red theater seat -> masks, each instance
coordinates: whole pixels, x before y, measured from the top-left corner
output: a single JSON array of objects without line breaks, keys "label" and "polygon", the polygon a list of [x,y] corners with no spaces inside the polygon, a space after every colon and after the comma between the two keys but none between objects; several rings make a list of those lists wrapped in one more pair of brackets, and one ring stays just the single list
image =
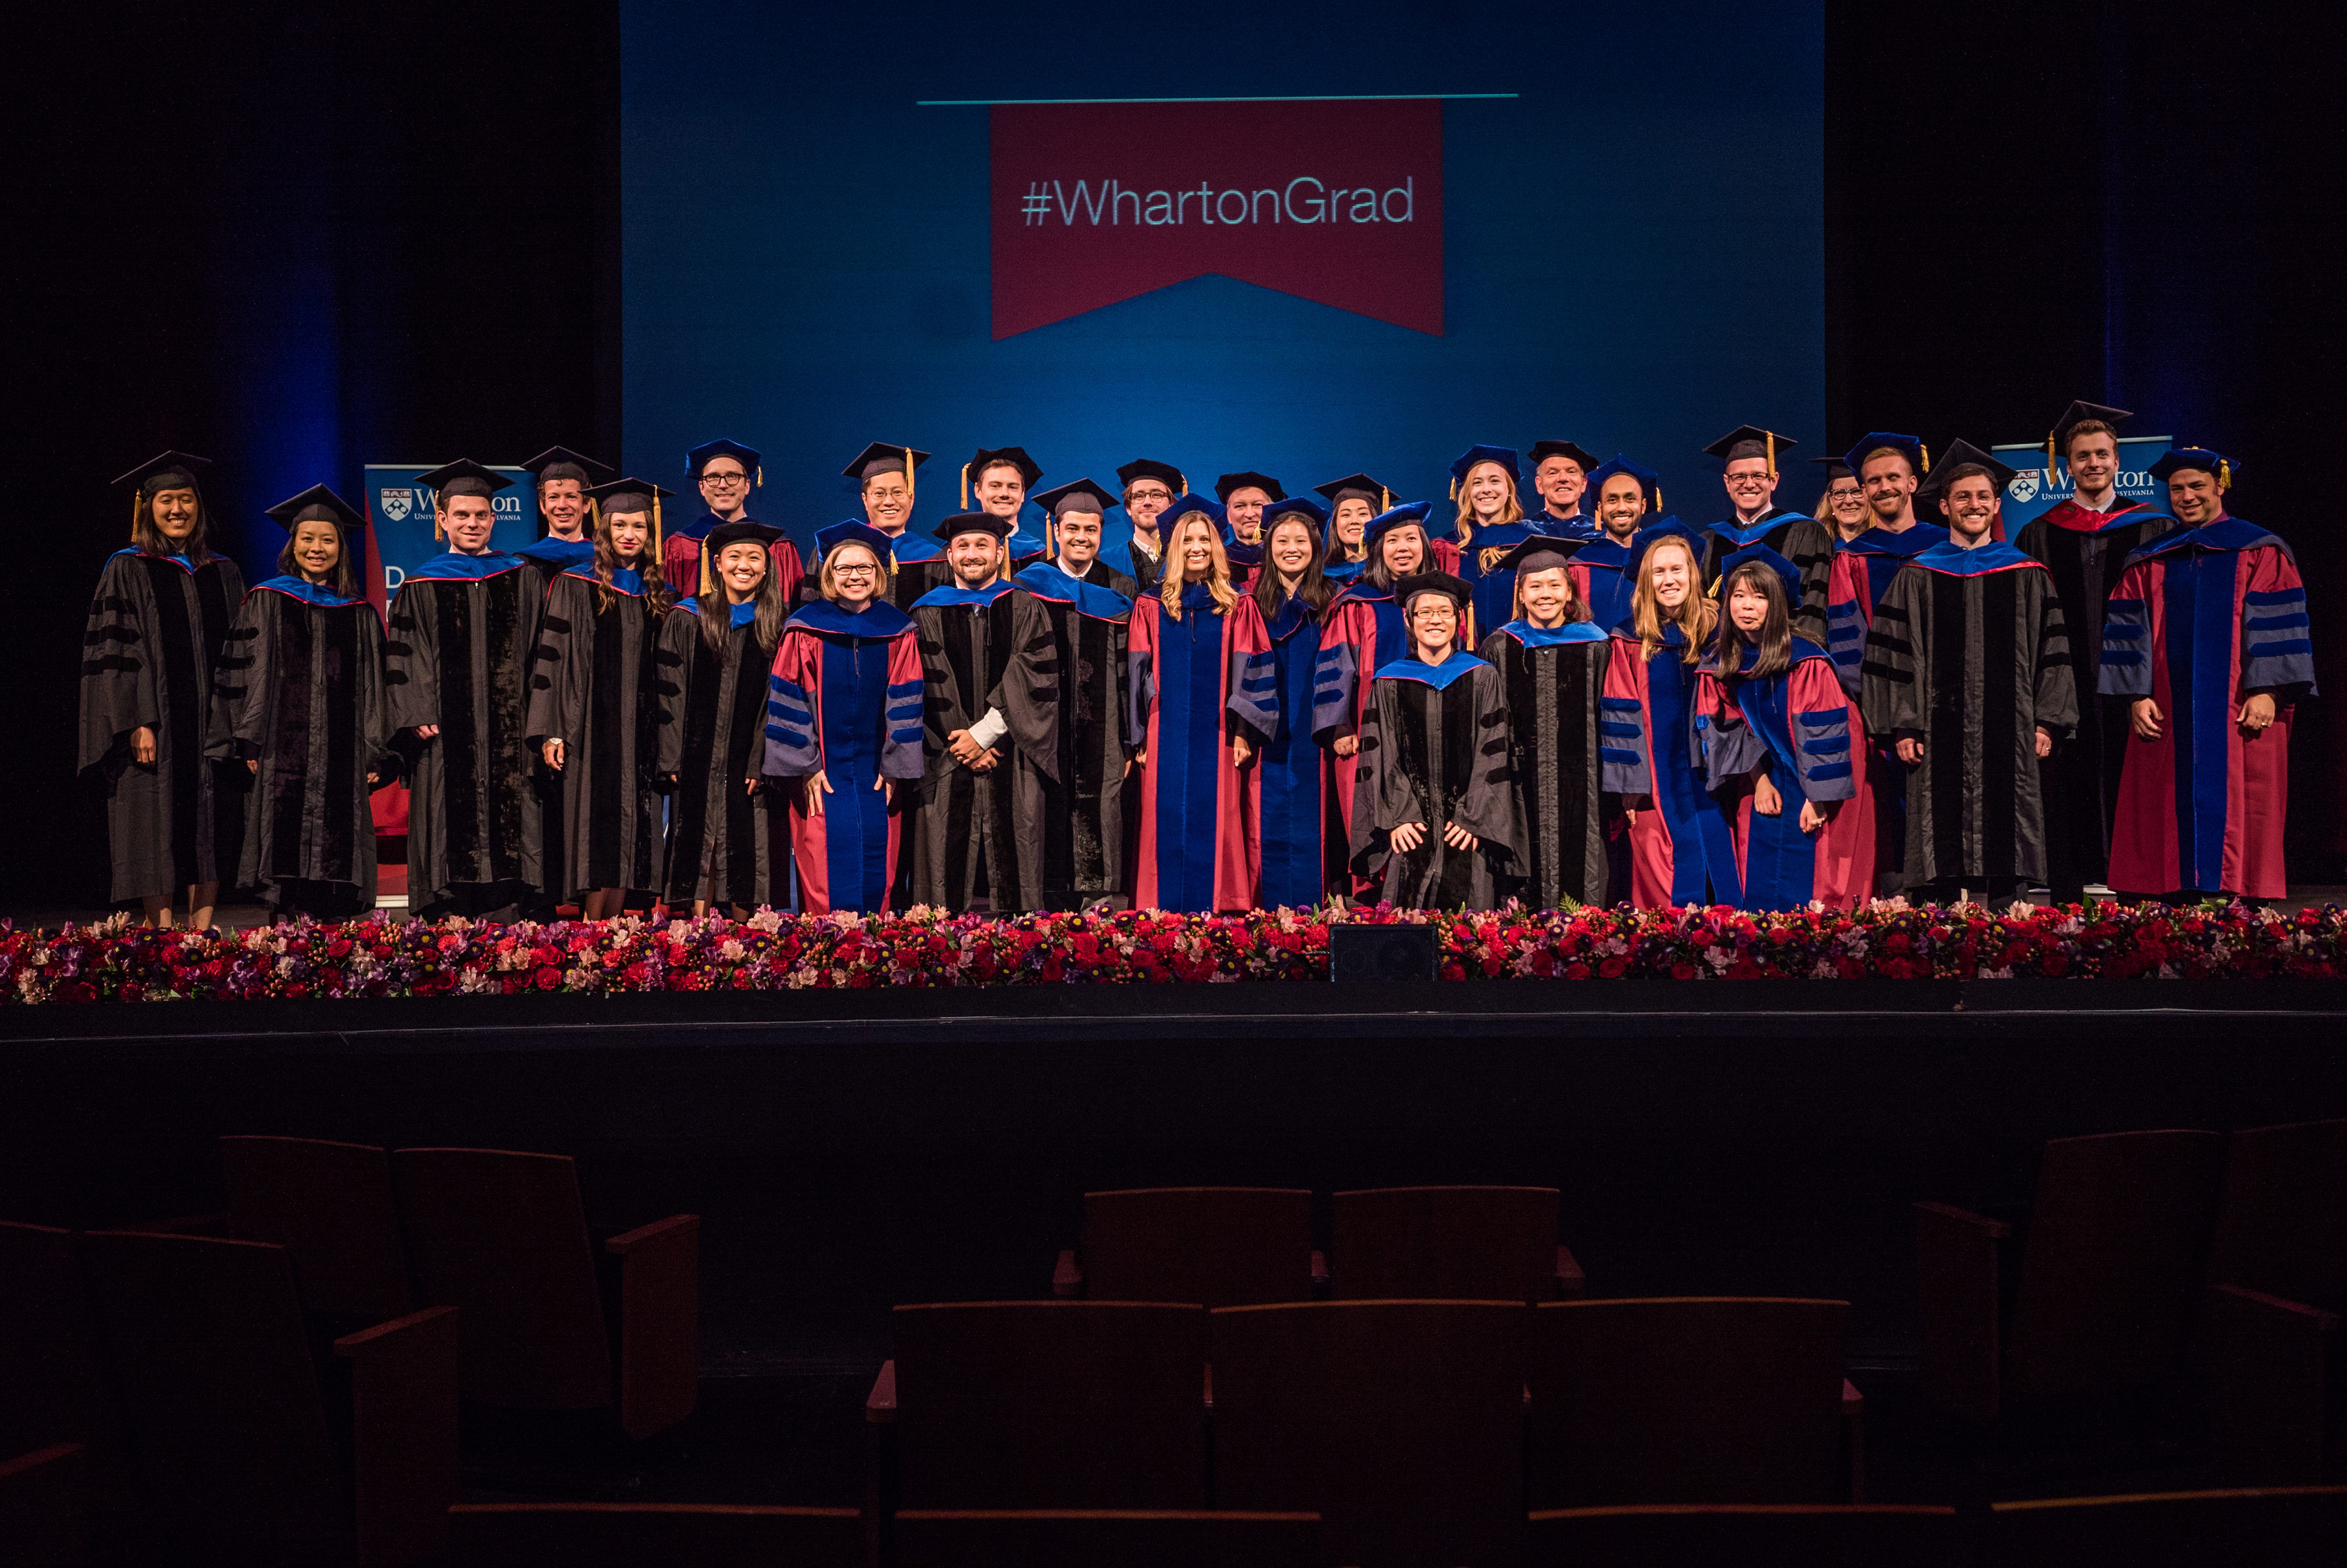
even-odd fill
[{"label": "red theater seat", "polygon": [[318,1140],[268,1136],[228,1136],[219,1140],[231,1233],[240,1239],[283,1245],[292,1260],[303,1303],[313,1312],[380,1321],[409,1312],[414,1299],[384,1149]]},{"label": "red theater seat", "polygon": [[860,1513],[853,1509],[682,1504],[557,1502],[458,1505],[448,1510],[450,1568],[865,1568],[867,1535]]},{"label": "red theater seat", "polygon": [[1558,1240],[1558,1191],[1549,1187],[1443,1186],[1336,1192],[1330,1266],[1332,1295],[1338,1299],[1448,1299],[1546,1301],[1581,1296],[1586,1286],[1578,1264]]},{"label": "red theater seat", "polygon": [[1322,1568],[1319,1521],[1316,1514],[1177,1511],[902,1511],[894,1519],[895,1561],[898,1568]]},{"label": "red theater seat", "polygon": [[1105,1300],[1192,1302],[1214,1307],[1310,1299],[1318,1256],[1310,1246],[1311,1195],[1308,1190],[1254,1188],[1163,1188],[1086,1194],[1081,1248],[1062,1255],[1054,1283],[1055,1296]]},{"label": "red theater seat", "polygon": [[1810,1504],[1860,1501],[1856,1462],[1857,1394],[1842,1378],[1845,1302],[1809,1299],[1696,1297],[1581,1301],[1547,1305],[1532,1313],[1527,1472],[1531,1505],[1541,1510],[1649,1504]]},{"label": "red theater seat", "polygon": [[2076,1568],[2106,1564],[2135,1568],[2333,1568],[2347,1558],[2347,1487],[2173,1492],[1992,1503],[1983,1542],[1983,1568]]},{"label": "red theater seat", "polygon": [[604,1277],[590,1245],[574,1163],[565,1156],[477,1149],[406,1149],[391,1157],[420,1299],[461,1308],[464,1397],[485,1405],[521,1409],[589,1410],[615,1407],[620,1431],[642,1439],[672,1425],[694,1409],[698,1384],[698,1217],[680,1214],[611,1238],[601,1251],[616,1264],[616,1277]]},{"label": "red theater seat", "polygon": [[1310,1512],[1322,1515],[1327,1561],[1366,1567],[1514,1563],[1523,1526],[1522,1470],[1524,1343],[1531,1311],[1520,1301],[1335,1301],[1226,1308],[1213,1313],[1214,1468],[1218,1507]]},{"label": "red theater seat", "polygon": [[1533,1512],[1527,1532],[1524,1568],[1971,1568],[1975,1558],[1952,1507],[1873,1505],[1686,1505],[1573,1509]]}]

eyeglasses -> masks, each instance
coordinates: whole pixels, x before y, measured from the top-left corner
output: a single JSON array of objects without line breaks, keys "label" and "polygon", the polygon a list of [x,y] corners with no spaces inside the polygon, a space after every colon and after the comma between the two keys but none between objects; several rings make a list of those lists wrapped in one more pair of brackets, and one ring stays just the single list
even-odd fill
[{"label": "eyeglasses", "polygon": [[699,481],[704,486],[729,487],[747,484],[748,476],[738,473],[726,474],[713,473],[704,473]]},{"label": "eyeglasses", "polygon": [[833,567],[833,576],[840,578],[854,576],[875,576],[879,569],[870,564],[841,564]]},{"label": "eyeglasses", "polygon": [[1173,497],[1170,490],[1154,487],[1146,488],[1137,487],[1128,492],[1128,499],[1133,501],[1170,501]]}]

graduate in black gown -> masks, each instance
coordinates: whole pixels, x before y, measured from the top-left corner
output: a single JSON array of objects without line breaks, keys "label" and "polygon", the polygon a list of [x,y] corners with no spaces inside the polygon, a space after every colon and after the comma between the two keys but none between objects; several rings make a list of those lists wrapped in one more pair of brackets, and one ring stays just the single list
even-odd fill
[{"label": "graduate in black gown", "polygon": [[1705,452],[1724,461],[1723,485],[1732,510],[1728,518],[1705,531],[1705,582],[1715,584],[1758,547],[1789,564],[1800,588],[1794,605],[1795,630],[1815,641],[1821,637],[1834,546],[1833,531],[1817,518],[1775,505],[1779,455],[1798,443],[1781,435],[1747,424],[1706,447]]},{"label": "graduate in black gown", "polygon": [[910,528],[917,497],[916,472],[932,454],[905,446],[875,442],[868,445],[842,472],[842,477],[856,479],[863,518],[815,531],[808,577],[798,586],[797,603],[809,605],[823,598],[816,579],[823,558],[836,541],[866,528],[877,536],[889,567],[889,579],[883,587],[883,596],[904,610],[933,588],[942,585],[948,578],[942,548],[928,534]]},{"label": "graduate in black gown", "polygon": [[1051,908],[1077,908],[1123,895],[1133,744],[1124,726],[1127,631],[1136,584],[1099,559],[1104,513],[1116,503],[1104,488],[1085,477],[1035,497],[1046,513],[1046,537],[1052,559],[1030,564],[1011,579],[1035,600],[1049,620],[1057,659],[1057,773],[1044,782],[1044,903]]},{"label": "graduate in black gown", "polygon": [[411,763],[408,876],[410,910],[430,917],[448,914],[508,920],[538,897],[541,879],[539,797],[532,778],[539,754],[527,742],[528,706],[544,599],[537,575],[515,557],[490,549],[494,495],[512,481],[467,459],[420,476],[417,483],[435,491],[435,528],[451,547],[409,573],[392,604],[385,672],[393,727]]},{"label": "graduate in black gown", "polygon": [[374,908],[378,866],[370,793],[395,771],[384,675],[384,638],[380,620],[361,588],[364,518],[328,487],[319,484],[267,511],[290,534],[274,576],[256,585],[242,602],[220,665],[209,753],[216,761],[247,769],[245,832],[237,885],[258,889],[280,919],[301,914],[329,920],[359,917]]},{"label": "graduate in black gown", "polygon": [[584,919],[607,919],[619,914],[634,893],[646,907],[661,883],[663,851],[657,762],[662,695],[653,660],[660,622],[667,612],[667,590],[657,569],[661,550],[653,518],[656,486],[629,477],[590,491],[597,507],[591,566],[568,569],[553,580],[542,615],[537,669],[532,678],[528,733],[547,767],[560,780],[566,884],[544,886],[550,900],[578,899]]},{"label": "graduate in black gown", "polygon": [[1601,790],[1600,714],[1610,655],[1609,632],[1594,624],[1573,587],[1568,560],[1546,538],[1535,537],[1513,549],[1498,569],[1512,574],[1515,616],[1483,641],[1480,654],[1497,670],[1507,696],[1512,768],[1523,808],[1530,860],[1516,895],[1533,907],[1553,908],[1608,903],[1608,812]]},{"label": "graduate in black gown", "polygon": [[[590,487],[611,476],[610,466],[557,445],[519,465],[534,476],[538,514],[545,531],[538,539],[511,552],[537,576],[542,596],[565,570],[591,570],[595,551]],[[539,761],[533,773],[539,810],[540,894],[528,912],[535,917],[552,919],[557,904],[570,895],[566,856],[569,835],[563,807],[564,779]]]},{"label": "graduate in black gown", "polygon": [[237,565],[208,549],[207,518],[193,474],[210,460],[168,451],[115,481],[134,484],[129,546],[108,559],[88,611],[81,678],[77,772],[98,778],[107,791],[113,902],[138,901],[148,922],[169,927],[178,897],[185,892],[193,927],[210,927],[220,879],[237,874],[243,820],[239,779],[205,757],[217,660],[245,589]]},{"label": "graduate in black gown", "polygon": [[[913,607],[925,681],[926,772],[919,789],[913,875],[914,900],[958,912],[968,910],[983,886],[995,915],[1030,911],[1043,906],[1044,790],[1057,781],[1059,666],[1051,623],[1040,603],[1003,575],[1010,518],[990,511],[958,514],[942,520],[934,532],[946,545],[955,581],[927,595]],[[1006,473],[1005,466],[991,465],[989,478]]]},{"label": "graduate in black gown", "polygon": [[712,527],[702,540],[716,591],[679,602],[661,624],[655,657],[656,682],[662,703],[656,770],[667,782],[670,795],[664,899],[672,909],[690,904],[697,916],[715,903],[737,914],[790,903],[792,851],[787,794],[763,774],[768,681],[788,611],[770,549],[781,530],[747,519]]},{"label": "graduate in black gown", "polygon": [[1393,590],[1411,635],[1409,650],[1378,668],[1360,730],[1351,849],[1355,872],[1376,878],[1384,901],[1418,908],[1492,908],[1522,876],[1529,860],[1525,826],[1510,761],[1508,697],[1500,672],[1490,662],[1457,646],[1456,637],[1473,599],[1470,585],[1449,573],[1427,572],[1402,579]]},{"label": "graduate in black gown", "polygon": [[1157,459],[1138,458],[1116,469],[1123,488],[1122,499],[1132,528],[1128,543],[1109,553],[1110,565],[1134,579],[1137,598],[1155,592],[1163,576],[1165,547],[1159,526],[1162,516],[1177,497],[1187,494],[1186,478],[1179,468]]}]

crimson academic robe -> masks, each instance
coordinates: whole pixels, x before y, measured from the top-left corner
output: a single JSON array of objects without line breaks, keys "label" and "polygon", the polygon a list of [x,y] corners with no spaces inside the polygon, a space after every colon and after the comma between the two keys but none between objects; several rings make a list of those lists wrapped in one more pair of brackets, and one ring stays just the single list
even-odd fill
[{"label": "crimson academic robe", "polygon": [[1641,909],[1739,902],[1741,885],[1729,813],[1708,790],[1698,730],[1698,668],[1685,660],[1686,636],[1676,623],[1662,626],[1660,642],[1650,656],[1627,621],[1614,627],[1603,697],[1602,789],[1624,802],[1642,801],[1627,826],[1628,897]]},{"label": "crimson academic robe", "polygon": [[[537,575],[513,556],[494,552],[474,557],[452,551],[432,558],[407,576],[392,603],[384,675],[394,733],[413,746],[407,860],[410,908],[430,914],[459,898],[502,904],[534,896],[542,876],[538,795],[532,778],[536,758],[526,740],[528,686],[544,602]],[[411,733],[425,725],[437,726],[439,733],[427,741]]]},{"label": "crimson academic robe", "polygon": [[804,787],[792,787],[789,812],[802,907],[806,914],[887,909],[900,848],[899,819],[880,780],[891,780],[900,794],[911,791],[923,774],[922,659],[913,619],[882,600],[851,614],[825,600],[794,613],[781,637],[770,675],[764,774],[794,782],[822,773],[831,786],[818,811],[810,811]]},{"label": "crimson academic robe", "polygon": [[237,770],[257,762],[244,795],[245,828],[237,886],[261,889],[272,904],[321,915],[355,915],[374,910],[378,879],[369,774],[388,780],[396,772],[384,681],[384,640],[382,623],[365,599],[347,599],[296,577],[277,577],[259,584],[244,600],[220,661],[208,755]]},{"label": "crimson academic robe", "polygon": [[1789,562],[1799,584],[1792,604],[1795,631],[1816,641],[1823,638],[1836,538],[1830,524],[1788,509],[1771,507],[1751,525],[1739,525],[1732,519],[1713,524],[1704,534],[1703,579],[1706,586],[1717,583],[1737,563],[1735,558],[1756,546],[1763,547]]},{"label": "crimson academic robe", "polygon": [[1048,562],[1030,565],[1012,580],[1045,611],[1054,646],[1059,682],[1054,714],[1057,767],[1043,782],[1043,903],[1052,908],[1073,908],[1124,891],[1125,809],[1130,739],[1125,732],[1124,671],[1132,600],[1102,581],[1132,582],[1095,561],[1086,578],[1075,578]]},{"label": "crimson academic robe", "polygon": [[1603,627],[1614,628],[1631,614],[1637,571],[1649,547],[1665,535],[1686,539],[1696,562],[1700,561],[1704,541],[1695,531],[1674,517],[1665,517],[1640,529],[1625,543],[1606,533],[1583,545],[1569,560],[1568,570],[1577,592],[1591,610],[1590,620]]},{"label": "crimson academic robe", "polygon": [[[2149,895],[2185,891],[2276,898],[2287,894],[2283,850],[2290,733],[2297,699],[2316,693],[2305,591],[2290,548],[2271,533],[2238,518],[2224,517],[2198,528],[2174,531],[2134,552],[2109,602],[2100,681],[2106,697],[2153,700],[2162,715],[2159,739],[2127,742],[2108,877],[2116,891]],[[2249,695],[2271,692],[2277,716],[2255,739],[2245,737],[2233,718]]]},{"label": "crimson academic robe", "polygon": [[1601,782],[1601,714],[1611,651],[1608,634],[1590,621],[1543,629],[1521,620],[1502,625],[1481,644],[1481,656],[1497,670],[1506,697],[1512,774],[1521,799],[1529,856],[1515,891],[1528,906],[1542,908],[1608,904],[1607,812]]},{"label": "crimson academic robe", "polygon": [[[929,535],[907,531],[897,538],[891,547],[893,564],[887,592],[889,600],[899,609],[909,611],[913,604],[929,591],[950,581],[950,572],[942,545]],[[819,581],[825,553],[814,556],[791,603],[811,603],[821,598]]]},{"label": "crimson academic robe", "polygon": [[[698,518],[667,533],[662,539],[662,573],[672,593],[679,598],[696,595],[701,591],[700,569],[702,538],[720,520],[705,509]],[[786,606],[797,602],[805,570],[795,544],[787,536],[776,538],[770,546],[771,563]]]},{"label": "crimson academic robe", "polygon": [[[999,579],[983,589],[936,588],[913,606],[926,683],[927,772],[919,788],[912,880],[914,900],[959,912],[971,907],[983,873],[990,910],[999,916],[1044,907],[1045,790],[1058,782],[1058,708],[1061,672],[1050,618],[1036,598]],[[976,726],[990,710],[999,713],[1008,729],[992,745],[998,763],[983,774],[955,759],[948,743],[952,733]]]},{"label": "crimson academic robe", "polygon": [[[1825,650],[1798,636],[1792,640],[1790,669],[1770,676],[1727,682],[1707,664],[1698,677],[1707,786],[1731,807],[1742,908],[1760,910],[1800,910],[1815,900],[1832,909],[1851,909],[1870,896],[1872,835],[1835,831],[1840,817],[1865,798],[1852,766],[1864,741],[1857,705],[1842,691]],[[1782,809],[1773,816],[1754,811],[1754,780],[1764,772],[1778,791]],[[1829,810],[1828,821],[1814,833],[1803,833],[1799,819],[1804,799]]]},{"label": "crimson academic robe", "polygon": [[[1382,899],[1402,907],[1492,909],[1525,876],[1529,856],[1522,804],[1514,782],[1508,742],[1508,694],[1499,671],[1478,656],[1455,649],[1440,665],[1430,666],[1411,656],[1393,661],[1377,670],[1363,729],[1351,849],[1356,872],[1378,885]],[[1417,848],[1401,852],[1391,847],[1391,830],[1413,822],[1425,826]],[[1454,824],[1478,837],[1476,848],[1460,850],[1445,843],[1444,828]]]},{"label": "crimson academic robe", "polygon": [[[178,894],[186,886],[232,878],[239,873],[244,814],[236,784],[205,758],[217,661],[245,589],[235,563],[215,555],[198,565],[184,556],[151,556],[131,548],[108,560],[88,611],[81,671],[78,772],[97,776],[106,787],[114,902]],[[132,761],[132,734],[142,726],[156,734],[156,762],[144,765]]]},{"label": "crimson academic robe", "polygon": [[[764,774],[766,712],[774,654],[756,641],[753,603],[733,607],[721,595],[706,608],[697,598],[679,602],[661,623],[654,657],[655,679],[661,702],[656,773],[671,783],[663,899],[673,908],[699,900],[750,907],[786,907],[791,902],[791,818],[787,793]],[[726,631],[718,649],[711,648],[702,623],[704,613],[725,617]]]},{"label": "crimson academic robe", "polygon": [[2038,764],[2046,817],[2046,876],[2056,894],[2075,897],[2089,885],[2106,881],[2111,825],[2129,728],[2127,704],[2099,699],[2103,630],[2112,590],[2133,551],[2181,526],[2172,516],[2154,507],[2120,500],[2109,512],[2093,512],[2067,497],[2021,528],[2016,545],[2050,569],[2068,634],[2068,659],[2081,714],[2077,731]]},{"label": "crimson academic robe", "polygon": [[1128,637],[1128,724],[1143,754],[1133,907],[1194,912],[1257,907],[1260,857],[1256,769],[1238,767],[1226,716],[1249,658],[1269,653],[1267,635],[1252,600],[1244,596],[1221,611],[1205,584],[1184,586],[1180,619],[1170,616],[1159,596],[1146,596],[1135,604]]},{"label": "crimson academic robe", "polygon": [[657,768],[662,694],[653,659],[659,630],[636,571],[621,568],[608,589],[589,570],[567,570],[553,580],[541,618],[538,665],[532,678],[527,734],[534,750],[554,738],[565,743],[565,765],[557,773],[565,835],[561,862],[565,881],[542,885],[556,902],[607,887],[649,892],[661,887],[664,867],[661,795]]},{"label": "crimson academic robe", "polygon": [[2035,734],[2041,727],[2058,742],[2076,726],[2077,708],[2062,611],[2049,571],[2012,546],[1989,541],[1971,549],[1952,543],[1923,552],[1895,574],[1874,615],[1863,668],[1860,708],[1868,733],[1879,743],[1920,740],[1924,760],[1911,768],[1893,756],[1872,759],[1875,765],[1906,771],[1904,878],[1911,885],[1967,877],[1976,886],[2044,877],[2045,833]]}]

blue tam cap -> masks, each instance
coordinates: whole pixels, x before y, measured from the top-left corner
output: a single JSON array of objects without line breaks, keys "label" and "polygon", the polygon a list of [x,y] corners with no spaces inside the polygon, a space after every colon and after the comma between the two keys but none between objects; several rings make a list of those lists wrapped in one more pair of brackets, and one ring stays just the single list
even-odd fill
[{"label": "blue tam cap", "polygon": [[2211,449],[2201,447],[2174,448],[2156,461],[2149,470],[2154,478],[2165,481],[2178,470],[2196,469],[2209,472],[2217,477],[2220,490],[2229,487],[2233,469],[2239,466],[2231,459]]},{"label": "blue tam cap", "polygon": [[1593,497],[1601,497],[1607,479],[1617,475],[1626,475],[1636,481],[1645,500],[1649,513],[1658,513],[1661,508],[1658,473],[1639,464],[1618,452],[1612,459],[1590,472],[1587,477],[1588,491]]},{"label": "blue tam cap", "polygon": [[692,449],[688,454],[688,475],[697,482],[709,462],[720,456],[731,456],[740,463],[746,476],[751,477],[755,484],[763,485],[759,452],[731,440],[720,439]]},{"label": "blue tam cap", "polygon": [[1424,501],[1403,503],[1375,517],[1364,528],[1364,545],[1373,553],[1384,534],[1399,526],[1415,525],[1424,529],[1427,518],[1431,508],[1431,503]]},{"label": "blue tam cap", "polygon": [[1522,480],[1520,458],[1517,449],[1486,445],[1471,446],[1449,466],[1453,481],[1452,495],[1455,499],[1458,485],[1463,484],[1468,475],[1477,465],[1487,462],[1497,464],[1506,471],[1513,487],[1521,488]]},{"label": "blue tam cap", "polygon": [[1897,451],[1904,456],[1912,471],[1919,478],[1928,473],[1930,466],[1928,450],[1918,436],[1899,433],[1870,432],[1847,451],[1843,458],[1853,473],[1862,475],[1865,459],[1869,454],[1886,448]]},{"label": "blue tam cap", "polygon": [[1263,515],[1263,526],[1266,541],[1273,525],[1282,517],[1296,516],[1304,518],[1316,529],[1325,533],[1328,514],[1327,510],[1317,503],[1306,497],[1293,497],[1279,499],[1266,506]]},{"label": "blue tam cap", "polygon": [[1157,520],[1162,534],[1188,514],[1196,513],[1204,516],[1220,530],[1227,532],[1227,515],[1225,507],[1218,502],[1203,495],[1194,493],[1178,496]]},{"label": "blue tam cap", "polygon": [[841,544],[855,543],[870,547],[884,566],[892,565],[897,540],[861,519],[850,519],[816,530],[814,537],[818,559],[827,556]]}]

